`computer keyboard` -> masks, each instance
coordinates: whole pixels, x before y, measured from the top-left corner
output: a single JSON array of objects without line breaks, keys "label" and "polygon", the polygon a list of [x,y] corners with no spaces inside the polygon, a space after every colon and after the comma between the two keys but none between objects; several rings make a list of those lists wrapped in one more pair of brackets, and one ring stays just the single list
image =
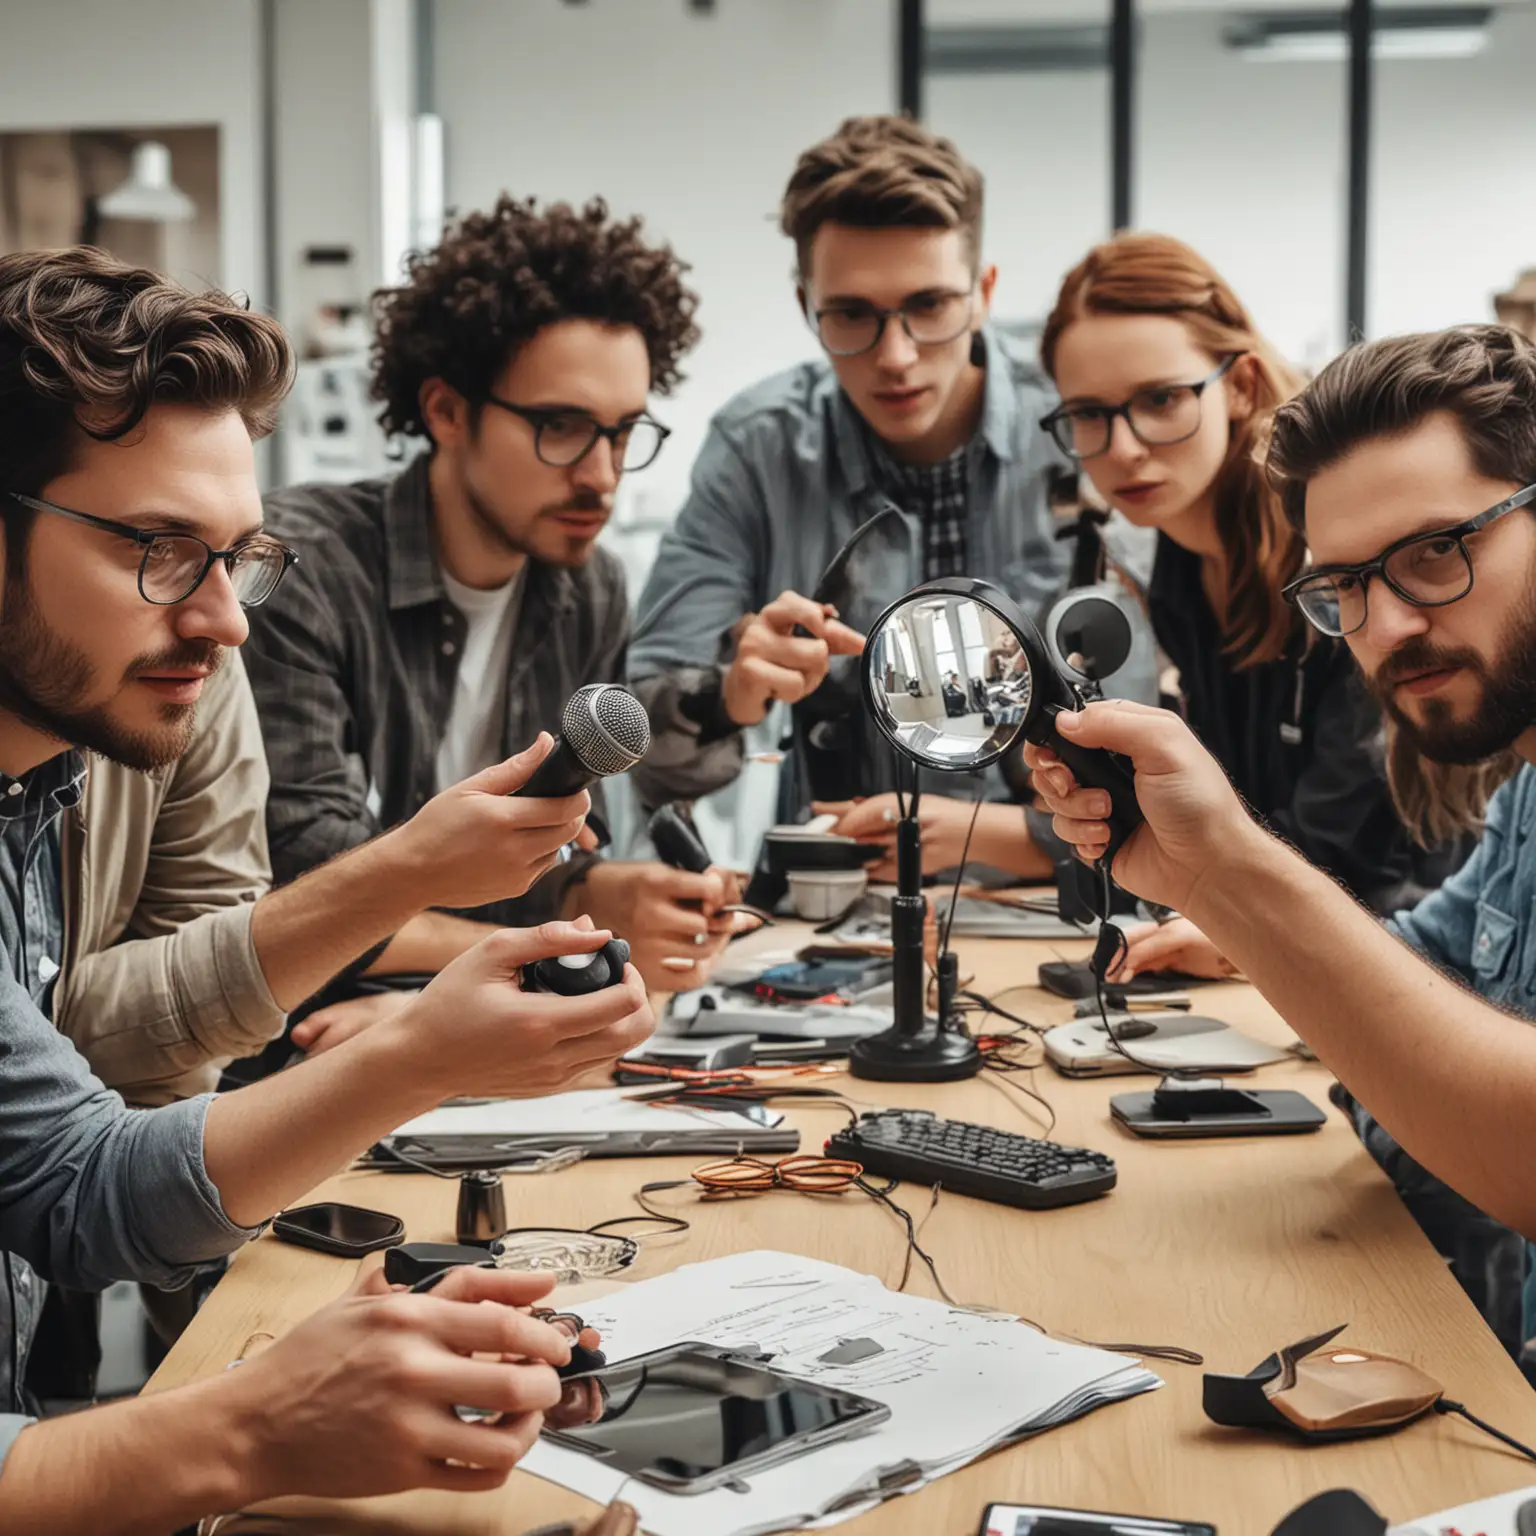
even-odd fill
[{"label": "computer keyboard", "polygon": [[893,1109],[863,1114],[855,1124],[834,1135],[826,1144],[827,1155],[857,1161],[870,1173],[928,1185],[941,1184],[948,1191],[1026,1209],[1041,1210],[1082,1202],[1110,1191],[1117,1181],[1115,1161],[1104,1154],[1036,1139],[982,1125],[938,1118],[928,1111]]}]

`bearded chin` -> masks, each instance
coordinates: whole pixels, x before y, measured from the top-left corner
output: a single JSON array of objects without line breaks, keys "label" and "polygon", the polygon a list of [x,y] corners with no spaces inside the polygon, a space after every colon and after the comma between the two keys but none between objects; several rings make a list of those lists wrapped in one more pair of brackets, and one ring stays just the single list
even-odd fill
[{"label": "bearded chin", "polygon": [[113,717],[107,704],[85,705],[93,686],[92,668],[86,655],[42,619],[25,584],[7,584],[4,611],[0,615],[0,707],[36,730],[58,741],[61,746],[85,749],[135,771],[150,772],[169,766],[184,754],[191,742],[196,705],[164,705],[161,710],[162,731],[132,730]]}]

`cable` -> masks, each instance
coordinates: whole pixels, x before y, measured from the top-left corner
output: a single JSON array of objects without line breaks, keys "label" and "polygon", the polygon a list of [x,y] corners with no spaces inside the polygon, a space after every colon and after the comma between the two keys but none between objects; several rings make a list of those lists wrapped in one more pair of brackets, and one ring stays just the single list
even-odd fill
[{"label": "cable", "polygon": [[1442,1397],[1434,1405],[1436,1412],[1443,1415],[1455,1415],[1464,1419],[1479,1430],[1505,1445],[1527,1459],[1536,1462],[1536,1452],[1514,1438],[1490,1425],[1467,1410],[1463,1404]]},{"label": "cable", "polygon": [[[985,781],[978,778],[976,798],[973,803],[972,813],[956,873],[954,887],[943,933],[938,952],[941,956],[949,950],[954,921],[970,847],[985,791]],[[940,1020],[941,1026],[946,1021]]]}]

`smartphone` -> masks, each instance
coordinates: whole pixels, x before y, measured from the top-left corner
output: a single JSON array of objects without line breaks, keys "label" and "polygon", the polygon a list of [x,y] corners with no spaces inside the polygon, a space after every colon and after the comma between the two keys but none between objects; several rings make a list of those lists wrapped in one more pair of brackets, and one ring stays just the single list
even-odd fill
[{"label": "smartphone", "polygon": [[985,1510],[978,1536],[1217,1536],[1216,1527],[1208,1523],[1125,1516],[1038,1506],[993,1503]]},{"label": "smartphone", "polygon": [[545,1440],[599,1458],[606,1467],[676,1494],[694,1494],[738,1481],[803,1453],[877,1427],[891,1416],[888,1406],[811,1381],[790,1377],[769,1366],[699,1343],[684,1343],[563,1379],[594,1379],[602,1396],[603,1414],[591,1424],[542,1431]]},{"label": "smartphone", "polygon": [[1233,1106],[1216,1113],[1189,1113],[1184,1119],[1156,1113],[1151,1092],[1122,1094],[1110,1099],[1111,1116],[1137,1136],[1158,1139],[1175,1139],[1308,1133],[1322,1128],[1327,1116],[1301,1093],[1289,1090],[1233,1090]]},{"label": "smartphone", "polygon": [[830,995],[849,999],[890,981],[893,963],[886,957],[855,956],[842,959],[797,960],[771,967],[749,981],[731,988],[766,1000],[780,1002],[813,1002]]},{"label": "smartphone", "polygon": [[343,1257],[358,1257],[403,1243],[406,1229],[400,1218],[386,1213],[339,1203],[317,1203],[283,1212],[272,1220],[273,1235],[292,1244]]}]

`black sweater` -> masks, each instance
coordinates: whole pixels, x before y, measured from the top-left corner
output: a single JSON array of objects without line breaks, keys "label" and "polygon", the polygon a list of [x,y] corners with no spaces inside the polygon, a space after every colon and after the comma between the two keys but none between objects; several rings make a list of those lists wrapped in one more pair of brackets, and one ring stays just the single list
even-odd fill
[{"label": "black sweater", "polygon": [[1179,671],[1183,711],[1190,725],[1221,764],[1245,801],[1269,826],[1380,913],[1411,904],[1455,869],[1466,849],[1423,850],[1414,843],[1396,815],[1386,782],[1380,713],[1343,641],[1316,636],[1279,660],[1236,670],[1222,650],[1218,626],[1201,582],[1201,558],[1161,535],[1147,598],[1156,640]]}]

